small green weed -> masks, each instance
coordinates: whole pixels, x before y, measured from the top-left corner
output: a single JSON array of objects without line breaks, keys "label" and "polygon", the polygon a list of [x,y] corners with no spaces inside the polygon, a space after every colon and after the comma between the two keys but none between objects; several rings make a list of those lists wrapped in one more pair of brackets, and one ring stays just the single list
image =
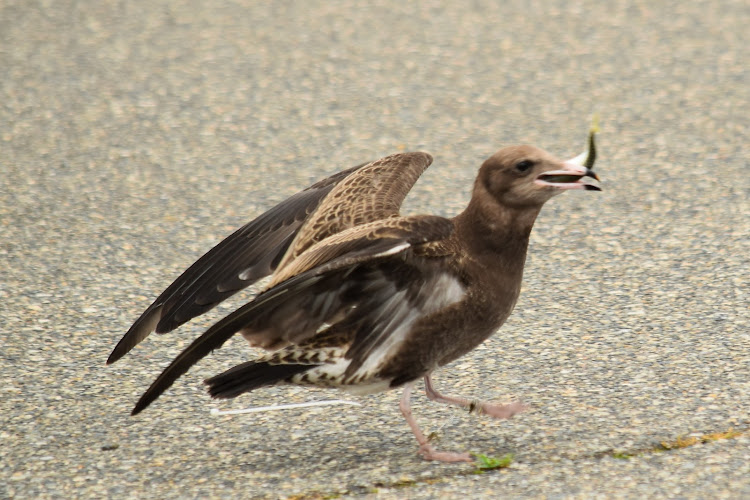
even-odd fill
[{"label": "small green weed", "polygon": [[480,474],[486,471],[491,470],[506,468],[513,462],[514,455],[510,453],[498,458],[479,453],[472,453],[477,459],[477,468],[476,473]]}]

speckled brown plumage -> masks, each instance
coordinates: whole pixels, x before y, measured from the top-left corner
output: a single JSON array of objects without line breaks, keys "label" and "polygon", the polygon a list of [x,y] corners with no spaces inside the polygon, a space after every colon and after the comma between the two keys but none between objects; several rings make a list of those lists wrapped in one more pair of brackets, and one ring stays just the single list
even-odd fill
[{"label": "speckled brown plumage", "polygon": [[314,244],[351,227],[399,215],[401,205],[406,196],[420,176],[433,160],[431,155],[421,152],[390,155],[366,165],[358,170],[357,174],[336,185],[315,210],[303,223],[289,249],[279,265],[280,269],[300,255],[304,251]]},{"label": "speckled brown plumage", "polygon": [[[240,279],[275,271],[267,288],[252,301],[215,324],[177,356],[140,399],[132,413],[141,412],[191,366],[239,332],[253,345],[264,347],[271,352],[206,380],[212,397],[233,397],[263,386],[284,383],[342,388],[359,394],[405,386],[401,409],[420,444],[420,453],[427,459],[450,461],[470,460],[469,455],[435,451],[421,433],[409,410],[409,395],[415,381],[424,377],[428,396],[436,401],[467,406],[468,400],[440,395],[431,384],[431,372],[472,350],[500,327],[513,310],[519,294],[530,231],[543,203],[563,189],[599,189],[583,180],[595,176],[588,168],[559,160],[532,146],[514,146],[498,151],[481,165],[468,208],[453,219],[431,216],[401,216],[398,211],[406,194],[433,159],[425,153],[396,154],[332,177],[300,193],[315,192],[304,204],[281,204],[247,225],[254,234],[275,234],[275,244],[263,246],[274,254],[271,259],[256,259]],[[478,409],[496,418],[508,418],[524,408],[520,404],[498,405],[483,403]],[[134,325],[109,358],[117,359],[146,335],[132,333]],[[170,317],[169,300],[157,301],[143,314]],[[249,239],[244,241],[249,250],[232,247],[244,256],[261,254]],[[269,214],[285,215],[294,222],[278,225]],[[213,282],[211,276],[202,275],[201,290]],[[192,284],[185,284],[175,287],[190,296]],[[231,258],[231,250],[216,253]],[[221,289],[220,280],[213,278],[214,285]],[[241,266],[231,265],[235,273]]]}]

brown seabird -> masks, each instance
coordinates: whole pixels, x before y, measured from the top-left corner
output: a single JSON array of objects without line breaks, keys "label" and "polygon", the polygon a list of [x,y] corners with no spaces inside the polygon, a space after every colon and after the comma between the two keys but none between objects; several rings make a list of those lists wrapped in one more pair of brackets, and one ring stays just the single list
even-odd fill
[{"label": "brown seabird", "polygon": [[269,274],[272,282],[253,300],[213,325],[172,361],[139,400],[131,414],[141,412],[198,361],[239,332],[253,345],[267,349],[268,353],[206,380],[211,397],[228,399],[264,386],[292,384],[337,388],[363,394],[404,387],[400,408],[419,443],[419,452],[426,460],[472,461],[470,454],[435,451],[412,417],[409,401],[413,385],[422,377],[429,399],[471,408],[496,418],[509,418],[525,408],[520,402],[498,405],[442,395],[433,388],[431,372],[469,352],[495,332],[510,315],[519,296],[530,231],[545,201],[567,189],[600,190],[585,178],[599,179],[592,171],[594,153],[592,136],[589,153],[565,162],[540,149],[526,145],[506,147],[493,154],[480,167],[468,208],[452,219],[427,215],[403,216],[398,212],[406,195],[433,158],[422,152],[396,154],[340,172],[299,192],[236,231],[193,264],[153,302],[118,343],[106,363],[114,363],[152,332],[166,333],[206,311],[236,292]]}]

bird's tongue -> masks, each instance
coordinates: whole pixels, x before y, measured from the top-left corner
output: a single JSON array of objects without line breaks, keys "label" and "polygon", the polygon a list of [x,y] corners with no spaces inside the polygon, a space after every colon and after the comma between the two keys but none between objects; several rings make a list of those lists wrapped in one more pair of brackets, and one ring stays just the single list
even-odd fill
[{"label": "bird's tongue", "polygon": [[542,180],[553,183],[562,183],[575,182],[581,179],[583,176],[579,175],[567,174],[558,174],[556,175],[541,175],[540,178]]},{"label": "bird's tongue", "polygon": [[585,177],[590,177],[596,180],[599,180],[598,176],[591,170],[585,167],[569,163],[566,163],[566,169],[547,172],[542,174],[537,177],[537,182],[544,185],[556,187],[562,189],[580,189],[602,191],[598,186],[583,181]]}]

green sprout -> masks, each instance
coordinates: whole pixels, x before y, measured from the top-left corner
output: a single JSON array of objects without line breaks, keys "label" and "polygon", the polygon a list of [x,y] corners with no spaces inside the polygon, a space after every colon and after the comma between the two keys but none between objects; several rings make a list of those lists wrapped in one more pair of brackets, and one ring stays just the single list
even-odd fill
[{"label": "green sprout", "polygon": [[597,153],[595,141],[595,135],[600,132],[599,121],[598,114],[593,114],[592,121],[589,132],[586,151],[570,160],[572,163],[583,166],[592,170],[597,157]]},{"label": "green sprout", "polygon": [[597,114],[594,114],[592,118],[592,123],[589,132],[588,145],[588,149],[585,161],[584,160],[583,166],[589,169],[593,169],[594,164],[597,156],[595,142],[595,134],[600,131],[599,122],[599,118]]}]

